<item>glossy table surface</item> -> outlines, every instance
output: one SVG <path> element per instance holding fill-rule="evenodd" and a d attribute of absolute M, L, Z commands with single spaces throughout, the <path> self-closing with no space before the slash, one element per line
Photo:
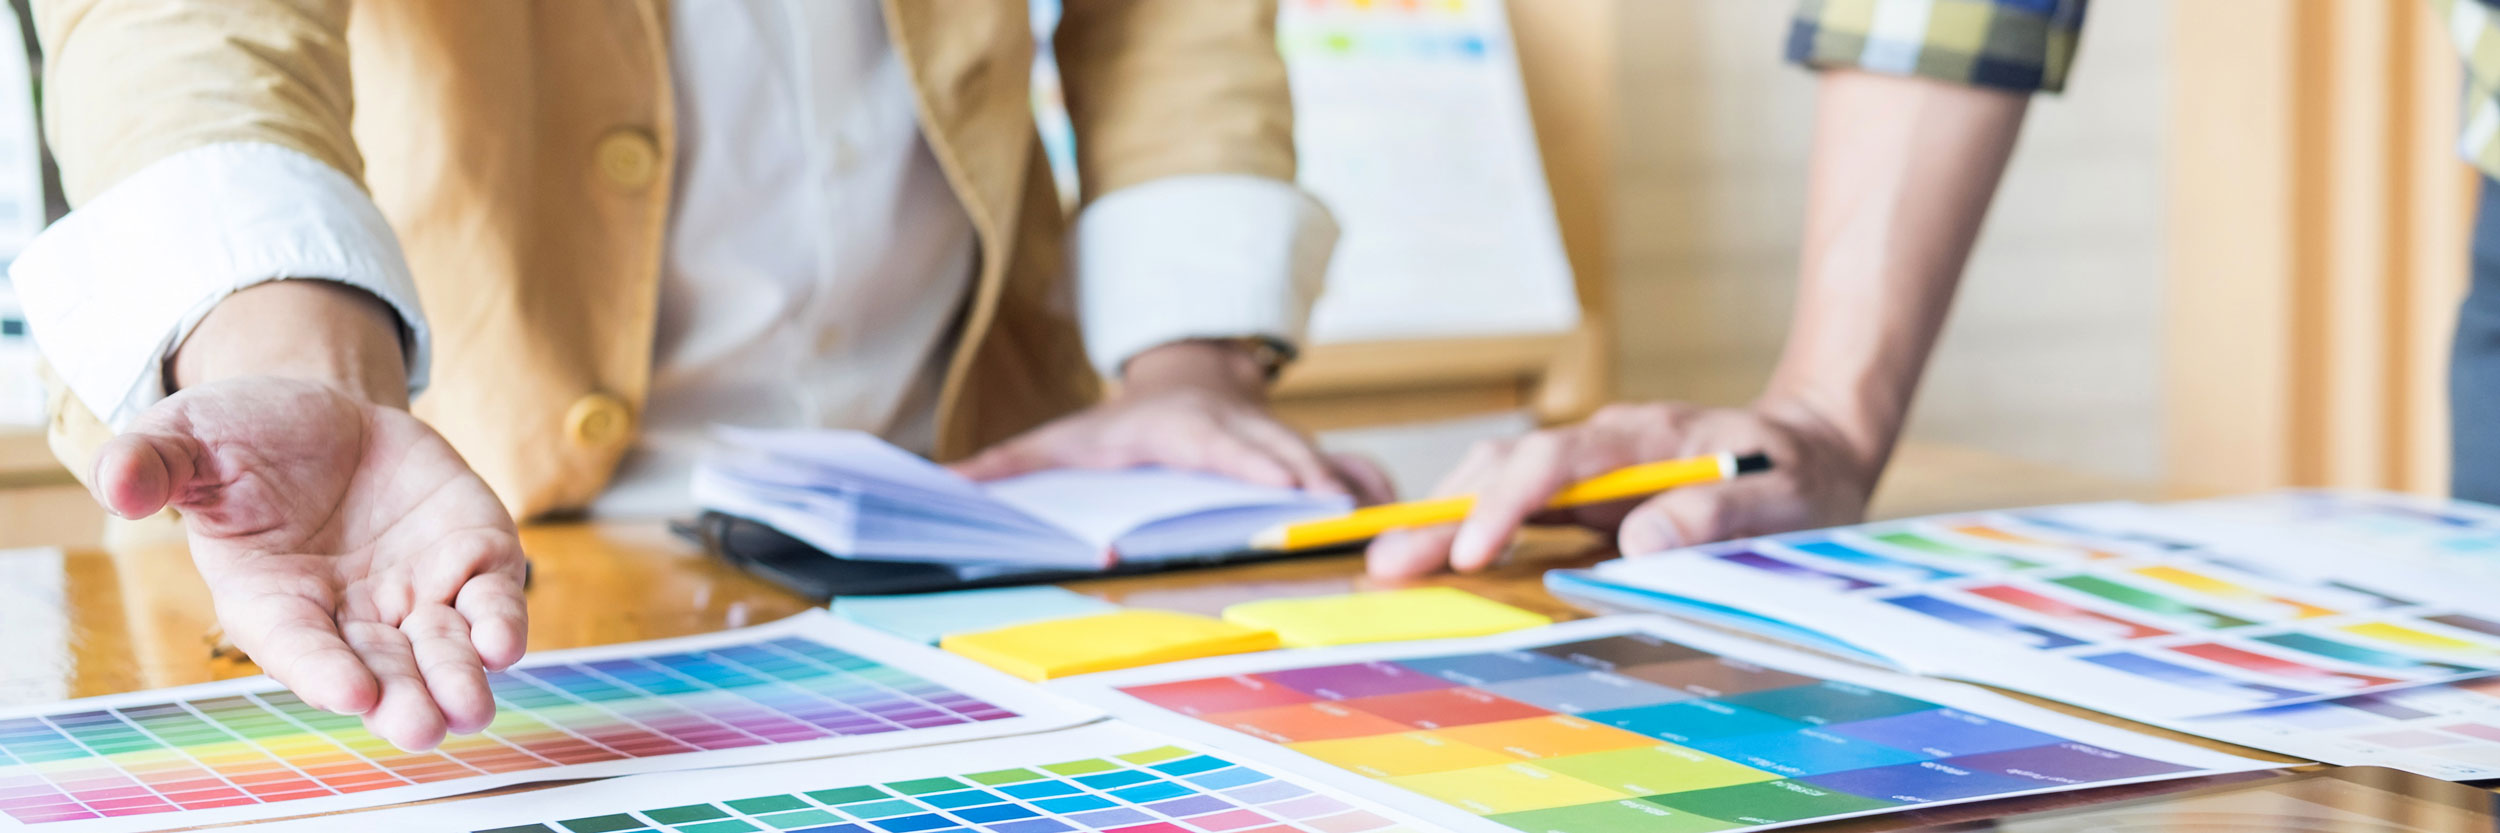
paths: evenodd
<path fill-rule="evenodd" d="M 171 543 L 0 552 L 0 704 L 17 704 L 192 683 L 257 673 L 248 661 L 213 651 L 213 611 L 181 544 Z M 530 647 L 541 650 L 686 635 L 771 621 L 809 608 L 811 602 L 711 559 L 655 522 L 548 524 L 524 529 L 523 543 L 533 562 Z M 1893 516 L 2057 501 L 2153 496 L 2146 490 L 1948 449 L 1910 450 L 1878 501 L 1876 515 Z M 1329 594 L 1374 587 L 1355 556 L 1336 556 L 1069 584 L 1073 589 L 1128 605 L 1209 613 L 1244 600 Z M 1539 577 L 1551 567 L 1586 564 L 1611 556 L 1602 538 L 1579 530 L 1535 530 L 1503 567 L 1485 573 L 1427 579 L 1564 619 L 1588 615 L 1544 592 Z M 1894 829 L 1916 822 L 1965 818 L 1980 810 L 1860 819 L 1832 829 Z M 2274 760 L 2281 757 L 2145 728 L 2202 745 Z M 0 512 L 14 497 L 0 491 Z"/>

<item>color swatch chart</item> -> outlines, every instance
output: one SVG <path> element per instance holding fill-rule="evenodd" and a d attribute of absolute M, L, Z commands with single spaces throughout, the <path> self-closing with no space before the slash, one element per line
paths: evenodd
<path fill-rule="evenodd" d="M 1714 831 L 1883 812 L 1908 806 L 2253 768 L 2264 765 L 2047 713 L 1970 687 L 1871 672 L 1644 617 L 1584 621 L 1501 637 L 1208 660 L 1068 681 L 1066 690 L 1134 723 L 1222 746 L 1293 753 L 1326 777 L 1361 776 L 1372 784 L 1360 793 L 1443 825 L 1556 833 L 1615 831 Z"/>
<path fill-rule="evenodd" d="M 835 621 L 820 612 L 763 627 L 702 637 L 538 655 L 490 679 L 500 711 L 488 729 L 422 753 L 403 752 L 364 730 L 358 718 L 319 711 L 262 678 L 56 704 L 37 712 L 0 717 L 0 826 L 72 831 L 149 829 L 321 812 L 473 791 L 500 784 L 836 754 L 1048 728 L 1084 719 L 992 673 L 938 652 Z"/>
<path fill-rule="evenodd" d="M 2155 510 L 2135 505 L 2087 505 L 1998 514 L 1921 519 L 1756 539 L 1601 565 L 1583 576 L 1627 587 L 1656 589 L 1740 609 L 1845 641 L 1920 673 L 1985 681 L 2132 717 L 2158 719 L 2218 713 L 2471 677 L 2500 670 L 2500 607 L 2429 576 L 2348 559 L 2291 559 L 2277 548 L 2182 538 L 2155 522 Z M 2367 578 L 2341 574 L 2357 563 L 2368 569 Z"/>
<path fill-rule="evenodd" d="M 2339 765 L 2392 767 L 2438 778 L 2461 781 L 2500 778 L 2500 678 L 2483 678 L 2175 722 L 2172 728 Z"/>
<path fill-rule="evenodd" d="M 858 757 L 626 778 L 518 794 L 275 825 L 271 831 L 328 831 L 365 819 L 397 829 L 453 830 L 483 833 L 750 833 L 757 830 L 826 833 L 1064 833 L 1069 830 L 1138 833 L 1412 833 L 1420 829 L 1349 796 L 1119 724 L 1101 724 L 1039 735 L 971 742 Z"/>

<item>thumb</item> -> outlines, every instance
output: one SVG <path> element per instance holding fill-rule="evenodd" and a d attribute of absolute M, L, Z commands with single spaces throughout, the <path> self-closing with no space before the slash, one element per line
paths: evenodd
<path fill-rule="evenodd" d="M 1623 556 L 1640 556 L 1722 539 L 1732 533 L 1732 512 L 1729 492 L 1718 484 L 1707 484 L 1673 490 L 1646 501 L 1626 516 L 1618 530 L 1618 547 Z"/>
<path fill-rule="evenodd" d="M 206 448 L 201 442 L 187 435 L 151 432 L 128 432 L 115 437 L 100 448 L 91 472 L 90 485 L 99 503 L 123 519 L 136 519 L 153 515 L 171 503 L 181 491 L 189 487 L 205 463 Z"/>

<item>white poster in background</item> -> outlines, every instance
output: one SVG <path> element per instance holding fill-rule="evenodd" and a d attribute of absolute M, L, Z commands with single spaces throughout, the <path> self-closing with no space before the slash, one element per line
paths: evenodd
<path fill-rule="evenodd" d="M 1413 2 L 1299 1 L 1284 3 L 1277 30 L 1293 88 L 1301 184 L 1333 210 L 1343 230 L 1311 327 L 1314 343 L 1327 343 L 1562 332 L 1578 324 L 1578 303 L 1540 156 L 1504 5 L 1500 0 L 1417 0 Z"/>
<path fill-rule="evenodd" d="M 1300 184 L 1328 206 L 1342 230 L 1311 324 L 1310 342 L 1329 343 L 1561 333 L 1578 325 L 1578 300 L 1546 180 L 1504 2 L 1497 0 L 1293 0 L 1281 4 L 1277 31 L 1292 87 Z M 1066 202 L 1074 203 L 1075 142 L 1049 46 L 1061 13 L 1059 0 L 1032 0 L 1032 21 L 1043 48 L 1036 66 L 1033 93 L 1038 130 Z"/>

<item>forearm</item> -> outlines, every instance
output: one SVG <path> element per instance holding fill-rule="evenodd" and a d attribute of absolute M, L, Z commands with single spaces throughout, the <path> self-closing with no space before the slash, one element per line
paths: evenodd
<path fill-rule="evenodd" d="M 1820 78 L 1797 306 L 1781 361 L 1764 396 L 1765 406 L 1806 409 L 1842 436 L 1871 472 L 1887 459 L 2021 125 L 2027 99 L 2019 93 L 1851 71 L 1830 71 Z"/>
<path fill-rule="evenodd" d="M 1212 389 L 1255 401 L 1265 401 L 1268 381 L 1264 365 L 1243 345 L 1224 341 L 1189 340 L 1167 343 L 1141 352 L 1124 365 L 1121 376 L 1122 389 L 1132 391 L 1192 387 Z"/>
<path fill-rule="evenodd" d="M 374 403 L 404 408 L 408 405 L 408 377 L 400 326 L 391 308 L 371 293 L 338 283 L 315 280 L 287 280 L 261 284 L 237 292 L 217 304 L 196 326 L 167 362 L 167 392 L 226 379 L 247 376 L 273 376 L 322 382 Z"/>

